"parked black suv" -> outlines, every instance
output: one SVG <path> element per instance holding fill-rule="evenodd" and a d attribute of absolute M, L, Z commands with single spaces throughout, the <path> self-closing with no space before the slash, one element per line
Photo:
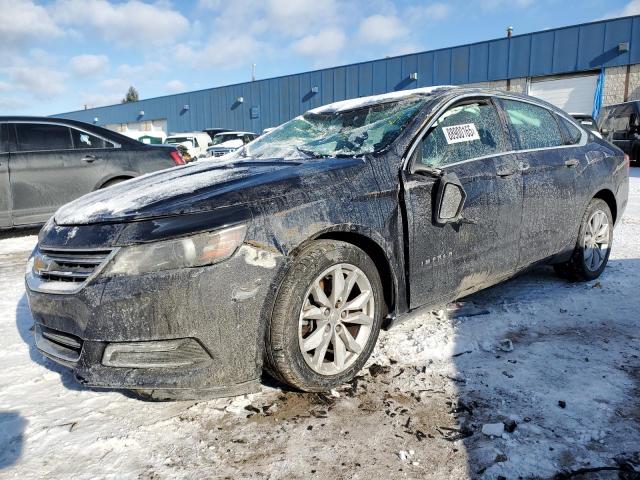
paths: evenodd
<path fill-rule="evenodd" d="M 624 103 L 606 106 L 602 108 L 598 117 L 598 126 L 603 138 L 607 140 L 620 148 L 629 156 L 632 161 L 640 162 L 640 101 L 632 101 Z"/>
<path fill-rule="evenodd" d="M 81 122 L 62 119 L 31 117 L 0 117 L 0 229 L 44 223 L 60 206 L 92 191 L 147 173 L 185 163 L 176 148 L 164 146 L 150 146 L 106 129 Z"/>
<path fill-rule="evenodd" d="M 613 228 L 622 216 L 628 196 L 628 165 L 621 150 L 589 133 L 564 112 L 531 97 L 490 90 L 436 87 L 349 100 L 314 109 L 284 124 L 217 162 L 205 161 L 135 179 L 106 191 L 94 192 L 59 209 L 43 229 L 29 263 L 26 278 L 29 305 L 35 321 L 36 345 L 46 355 L 73 368 L 78 379 L 89 386 L 130 388 L 161 398 L 232 395 L 257 389 L 263 368 L 284 382 L 306 391 L 326 390 L 351 380 L 370 357 L 383 322 L 394 323 L 411 309 L 441 305 L 507 279 L 536 263 L 552 263 L 561 275 L 580 280 L 595 280 L 606 267 L 613 239 Z"/>

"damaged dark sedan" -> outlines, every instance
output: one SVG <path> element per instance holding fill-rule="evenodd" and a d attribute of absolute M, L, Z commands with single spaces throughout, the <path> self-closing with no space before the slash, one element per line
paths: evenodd
<path fill-rule="evenodd" d="M 220 161 L 207 161 L 151 174 L 85 196 L 59 209 L 42 231 L 27 268 L 26 283 L 38 350 L 53 360 L 71 367 L 80 383 L 96 387 L 126 388 L 154 398 L 200 398 L 240 394 L 257 390 L 263 370 L 295 388 L 307 391 L 326 390 L 352 379 L 369 358 L 381 328 L 393 326 L 410 310 L 443 304 L 508 279 L 535 264 L 551 263 L 559 274 L 574 280 L 594 280 L 604 269 L 611 250 L 613 230 L 628 203 L 628 158 L 618 149 L 584 129 L 567 114 L 539 100 L 507 92 L 449 87 L 433 87 L 344 101 L 314 109 L 286 123 Z"/>

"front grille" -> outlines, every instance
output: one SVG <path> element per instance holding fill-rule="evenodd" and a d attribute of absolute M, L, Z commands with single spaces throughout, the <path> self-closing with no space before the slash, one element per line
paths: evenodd
<path fill-rule="evenodd" d="M 96 272 L 96 271 L 108 258 L 112 250 L 86 251 L 41 249 L 36 257 L 34 264 L 34 274 L 45 280 L 54 281 L 83 283 Z"/>
<path fill-rule="evenodd" d="M 42 325 L 36 324 L 35 329 L 35 338 L 37 348 L 49 357 L 62 363 L 74 363 L 78 361 L 82 348 L 82 340 L 76 336 L 60 331 L 49 328 Z"/>
<path fill-rule="evenodd" d="M 46 293 L 52 293 L 69 294 L 78 292 L 95 276 L 100 272 L 117 251 L 108 249 L 80 250 L 43 248 L 39 247 L 30 259 L 26 276 L 27 284 L 31 290 Z"/>

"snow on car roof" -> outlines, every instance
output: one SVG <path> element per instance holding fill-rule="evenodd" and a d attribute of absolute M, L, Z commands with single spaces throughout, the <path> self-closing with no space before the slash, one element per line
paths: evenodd
<path fill-rule="evenodd" d="M 447 85 L 426 87 L 408 90 L 404 90 L 346 100 L 332 103 L 309 110 L 309 113 L 317 114 L 324 113 L 329 113 L 352 110 L 387 101 L 400 99 L 414 95 L 419 94 L 427 95 L 433 93 L 434 91 L 455 88 L 455 86 Z"/>

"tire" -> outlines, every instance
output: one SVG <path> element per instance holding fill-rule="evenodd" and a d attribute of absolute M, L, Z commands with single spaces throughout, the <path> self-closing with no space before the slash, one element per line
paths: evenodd
<path fill-rule="evenodd" d="M 606 266 L 610 254 L 613 237 L 613 218 L 609 207 L 605 201 L 594 197 L 589 204 L 582 218 L 577 242 L 569 262 L 554 265 L 555 271 L 562 277 L 577 281 L 589 281 L 598 278 Z M 591 248 L 587 245 L 592 237 L 593 226 L 596 221 L 595 217 L 607 222 L 607 233 L 596 238 L 604 241 L 601 245 L 591 243 Z"/>
<path fill-rule="evenodd" d="M 350 381 L 367 361 L 376 343 L 383 318 L 383 290 L 378 270 L 369 256 L 359 248 L 351 244 L 339 241 L 321 240 L 313 243 L 300 252 L 287 273 L 280 287 L 266 334 L 266 367 L 268 372 L 277 379 L 297 389 L 305 391 L 325 391 Z M 333 294 L 334 286 L 339 274 L 344 280 L 344 288 L 335 290 L 344 294 L 353 285 L 346 298 Z M 313 343 L 320 343 L 317 347 L 306 350 Z M 362 309 L 352 309 L 347 307 L 359 307 L 362 303 Z M 313 287 L 323 290 L 324 296 Z"/>

